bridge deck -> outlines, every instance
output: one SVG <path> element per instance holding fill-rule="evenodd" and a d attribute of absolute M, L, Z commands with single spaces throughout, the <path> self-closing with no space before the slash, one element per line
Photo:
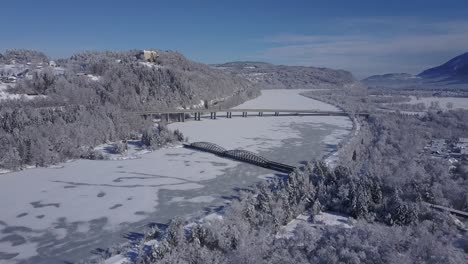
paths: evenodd
<path fill-rule="evenodd" d="M 316 109 L 177 109 L 173 110 L 151 110 L 135 112 L 132 113 L 140 115 L 161 114 L 172 114 L 195 113 L 202 113 L 225 112 L 231 112 L 238 113 L 245 112 L 278 113 L 290 113 L 313 114 L 319 114 L 342 115 L 348 115 L 348 113 L 340 111 L 324 111 Z M 358 115 L 368 115 L 368 113 L 355 113 Z"/>

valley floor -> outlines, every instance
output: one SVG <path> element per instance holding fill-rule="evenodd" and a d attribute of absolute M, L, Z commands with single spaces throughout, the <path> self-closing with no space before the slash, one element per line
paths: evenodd
<path fill-rule="evenodd" d="M 221 158 L 208 153 L 197 152 L 179 147 L 171 147 L 140 155 L 138 159 L 106 161 L 76 160 L 59 167 L 31 169 L 0 175 L 0 263 L 61 263 L 79 260 L 90 254 L 92 250 L 125 241 L 125 236 L 132 231 L 142 231 L 148 223 L 164 223 L 176 216 L 190 217 L 200 215 L 226 203 L 236 188 L 246 187 L 257 182 L 261 179 L 276 176 L 274 172 L 261 168 Z M 323 117 L 299 116 L 295 117 L 258 117 L 223 119 L 195 121 L 171 124 L 169 128 L 181 130 L 190 142 L 209 141 L 229 149 L 240 148 L 260 154 L 272 160 L 297 165 L 304 161 L 303 157 L 318 159 L 336 150 L 338 143 L 348 136 L 353 123 L 346 117 Z M 270 107 L 329 110 L 337 110 L 333 106 L 298 95 L 303 90 L 264 90 L 261 96 L 237 107 L 244 108 L 266 108 Z"/>

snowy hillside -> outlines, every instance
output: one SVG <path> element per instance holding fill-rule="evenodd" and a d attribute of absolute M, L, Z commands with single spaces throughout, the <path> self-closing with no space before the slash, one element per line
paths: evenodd
<path fill-rule="evenodd" d="M 229 63 L 214 65 L 214 67 L 249 80 L 251 82 L 261 89 L 310 89 L 328 87 L 341 87 L 347 84 L 353 83 L 356 81 L 350 72 L 325 68 L 294 66 L 276 65 L 260 62 L 229 62 Z"/>

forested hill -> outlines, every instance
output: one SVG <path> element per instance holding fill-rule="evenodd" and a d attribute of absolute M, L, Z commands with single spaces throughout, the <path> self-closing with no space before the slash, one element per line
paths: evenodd
<path fill-rule="evenodd" d="M 47 55 L 46 56 L 43 52 L 32 50 L 18 49 L 15 49 L 11 50 L 7 50 L 4 55 L 0 53 L 0 64 L 4 64 L 11 63 L 9 62 L 13 61 L 16 63 L 24 64 L 29 63 L 48 63 L 49 59 Z"/>
<path fill-rule="evenodd" d="M 350 72 L 325 68 L 298 66 L 275 65 L 261 62 L 229 62 L 229 63 L 213 65 L 216 69 L 221 69 L 234 75 L 247 79 L 260 89 L 299 89 L 330 88 L 337 88 L 357 82 Z"/>
<path fill-rule="evenodd" d="M 38 94 L 33 100 L 2 100 L 0 106 L 0 168 L 16 169 L 28 165 L 43 166 L 63 161 L 67 159 L 92 156 L 92 147 L 105 142 L 126 139 L 145 132 L 153 125 L 150 120 L 145 121 L 128 113 L 136 110 L 149 109 L 205 107 L 230 106 L 237 104 L 257 95 L 258 91 L 246 80 L 226 73 L 203 64 L 190 61 L 177 52 L 155 50 L 157 55 L 149 59 L 142 56 L 142 51 L 136 50 L 121 52 L 85 52 L 51 63 L 43 53 L 23 50 L 7 51 L 2 57 L 0 73 L 17 75 L 18 80 L 8 92 L 22 94 Z"/>
<path fill-rule="evenodd" d="M 155 50 L 158 57 L 152 62 L 147 62 L 139 58 L 139 49 L 125 52 L 86 52 L 74 55 L 68 59 L 58 60 L 58 65 L 66 69 L 71 74 L 57 78 L 57 85 L 52 85 L 43 92 L 47 94 L 51 90 L 55 93 L 60 93 L 72 89 L 78 82 L 75 77 L 69 75 L 84 74 L 95 77 L 87 80 L 81 76 L 88 84 L 84 86 L 99 86 L 100 94 L 106 97 L 99 100 L 108 100 L 124 109 L 190 107 L 197 105 L 203 100 L 206 104 L 229 100 L 231 104 L 239 103 L 249 97 L 255 96 L 257 92 L 253 88 L 248 82 L 240 78 L 227 74 L 203 64 L 191 61 L 178 52 Z"/>

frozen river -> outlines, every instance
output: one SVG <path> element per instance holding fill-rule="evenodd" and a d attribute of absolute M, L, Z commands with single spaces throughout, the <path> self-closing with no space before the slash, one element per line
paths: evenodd
<path fill-rule="evenodd" d="M 225 202 L 227 197 L 235 193 L 234 189 L 249 186 L 262 179 L 275 176 L 275 172 L 243 163 L 220 158 L 208 153 L 204 153 L 178 147 L 159 150 L 143 155 L 139 159 L 112 161 L 79 160 L 67 163 L 59 168 L 38 168 L 0 175 L 0 263 L 71 263 L 89 256 L 95 248 L 106 248 L 112 244 L 125 241 L 124 235 L 131 231 L 142 232 L 146 224 L 153 223 L 165 223 L 175 216 L 198 216 Z M 229 149 L 240 148 L 258 153 L 272 160 L 297 165 L 305 161 L 321 158 L 334 151 L 338 143 L 349 134 L 353 123 L 346 117 L 312 116 L 251 117 L 226 119 L 221 116 L 215 120 L 205 119 L 198 121 L 170 124 L 171 128 L 180 130 L 192 141 L 209 141 Z M 277 108 L 338 110 L 333 106 L 299 95 L 300 90 L 265 90 L 260 97 L 237 106 L 243 108 Z"/>

